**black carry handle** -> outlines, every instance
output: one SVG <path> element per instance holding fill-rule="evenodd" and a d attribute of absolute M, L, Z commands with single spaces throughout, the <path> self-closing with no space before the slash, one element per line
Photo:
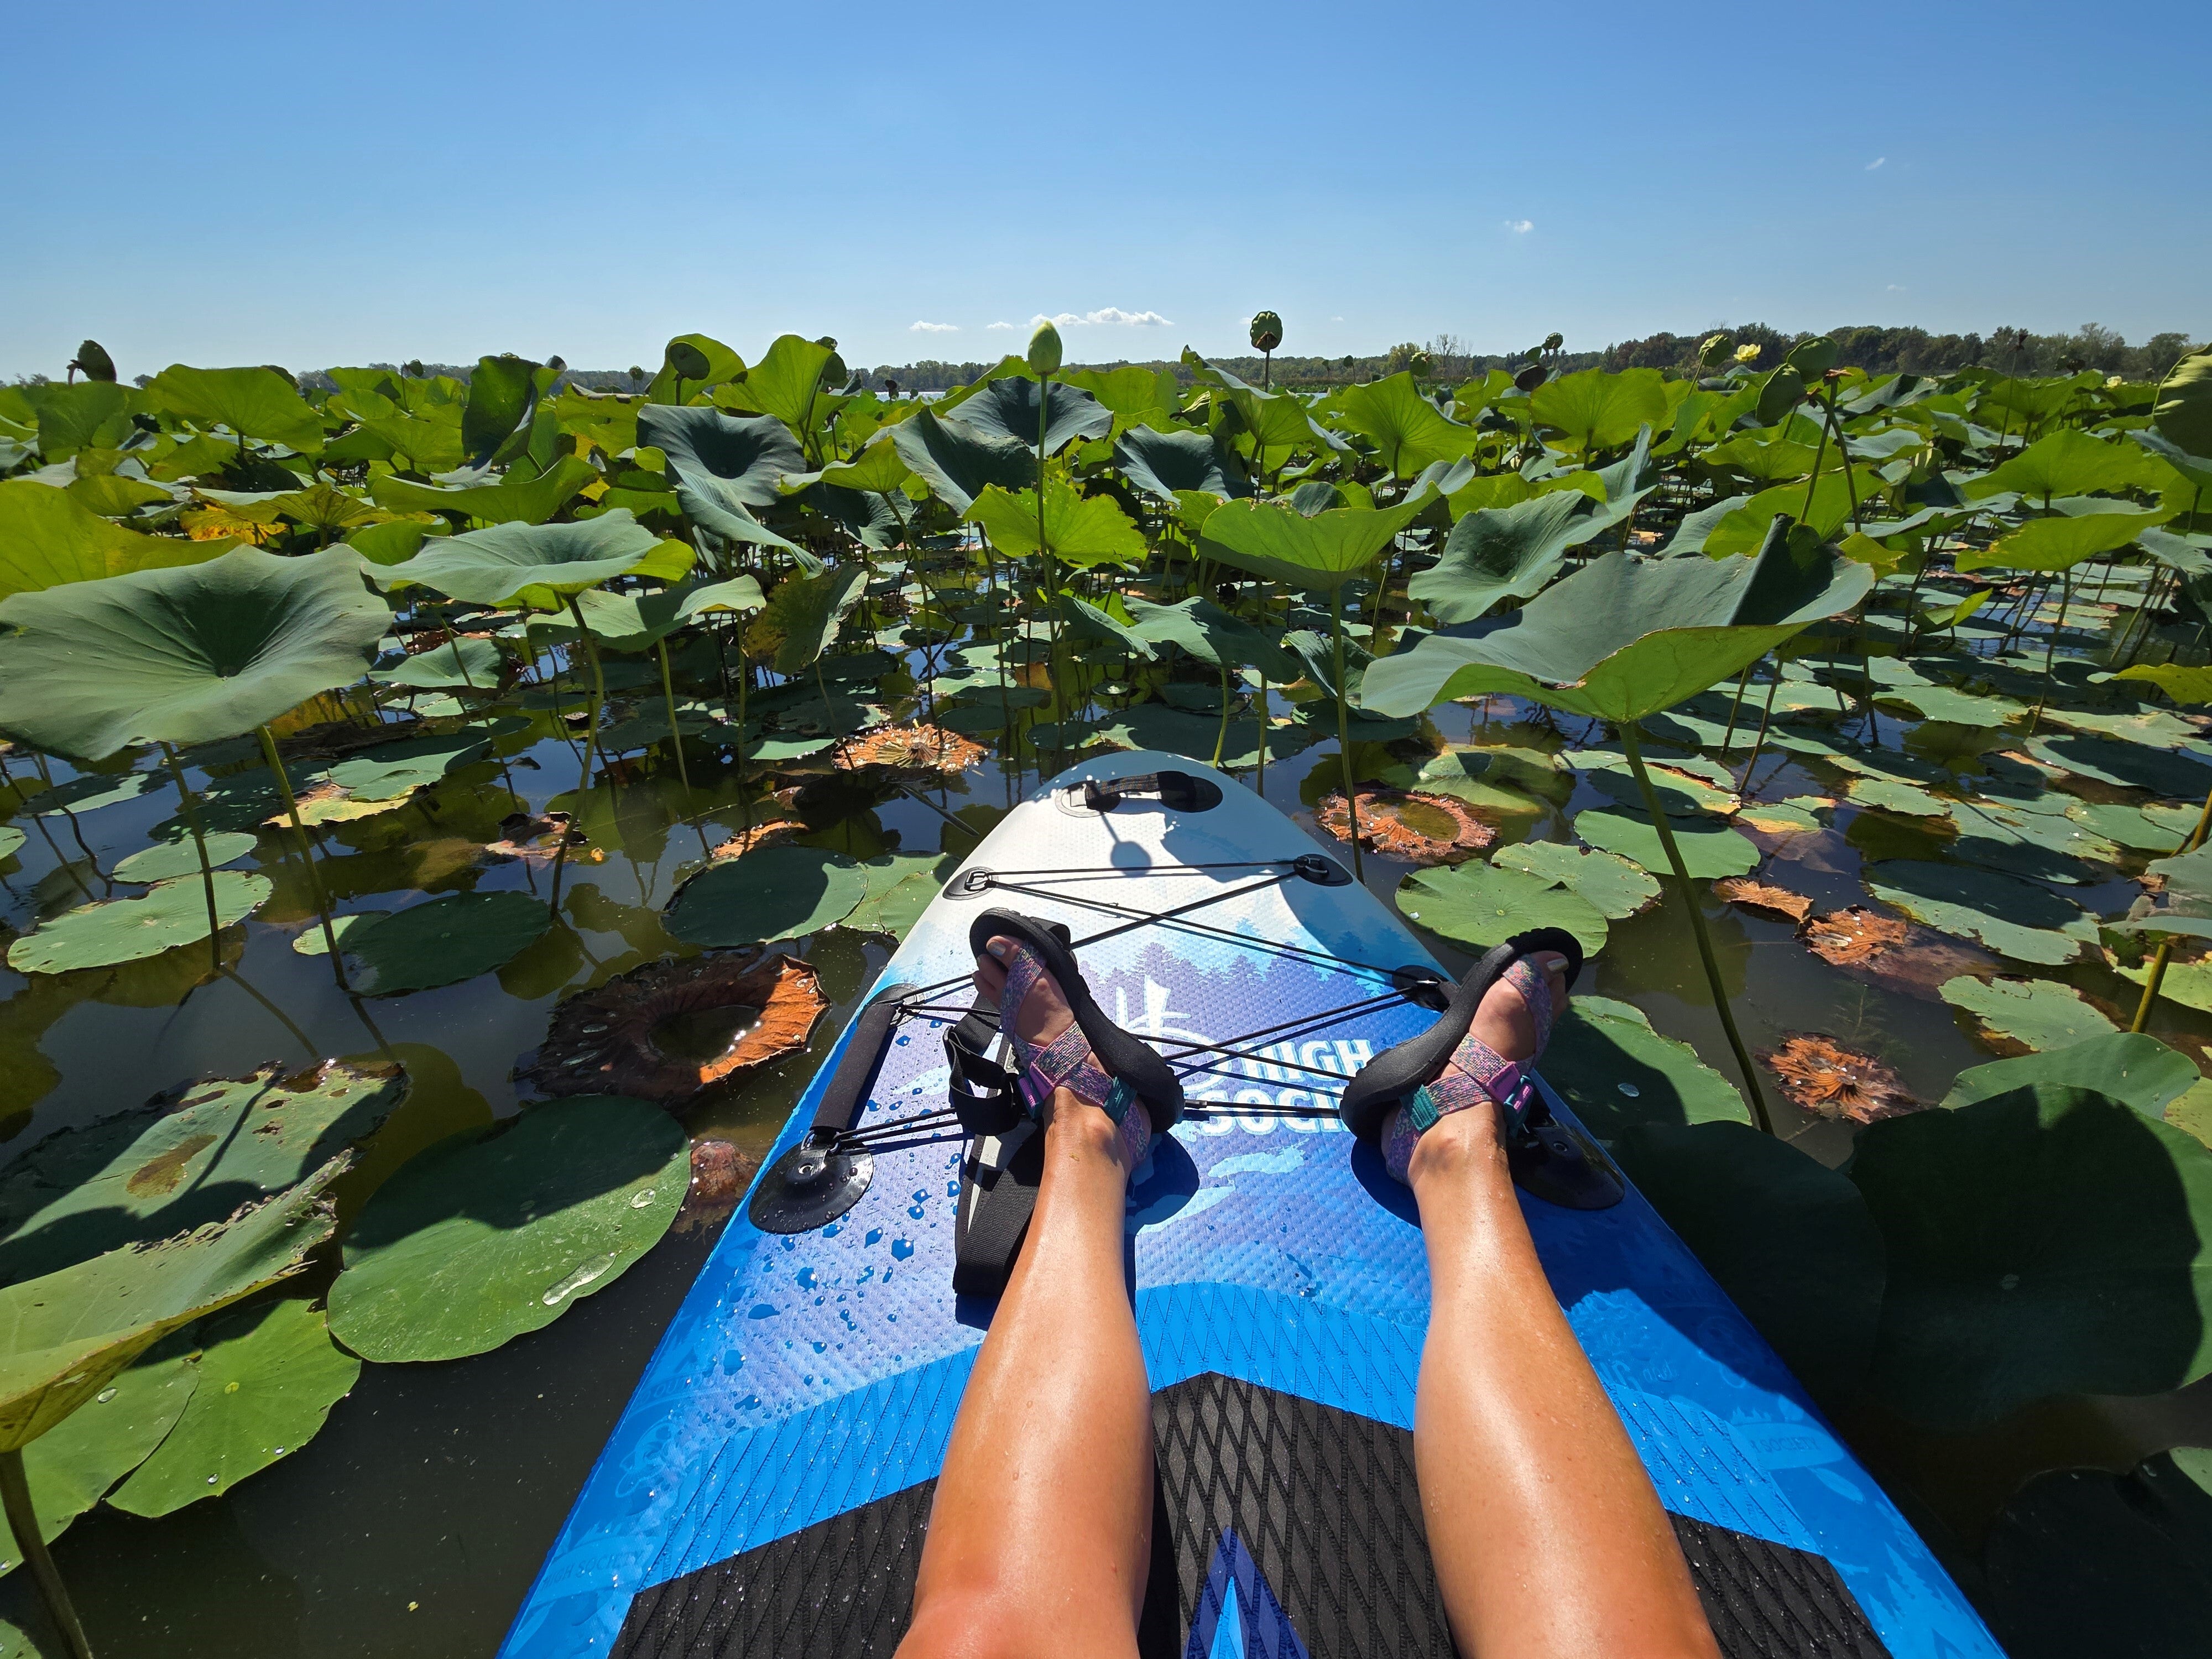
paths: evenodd
<path fill-rule="evenodd" d="M 1108 812 L 1130 796 L 1156 795 L 1165 807 L 1175 811 L 1203 811 L 1218 804 L 1222 797 L 1218 787 L 1210 781 L 1177 769 L 1112 779 L 1087 781 L 1082 787 L 1082 805 L 1090 811 Z"/>
<path fill-rule="evenodd" d="M 888 1048 L 891 1032 L 902 1010 L 903 985 L 895 985 L 881 990 L 859 1016 L 850 1038 L 822 1097 L 806 1139 L 809 1144 L 826 1147 L 854 1127 Z"/>

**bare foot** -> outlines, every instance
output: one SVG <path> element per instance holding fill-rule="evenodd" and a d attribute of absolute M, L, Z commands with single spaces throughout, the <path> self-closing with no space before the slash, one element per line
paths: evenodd
<path fill-rule="evenodd" d="M 1418 1188 L 1423 1176 L 1471 1162 L 1504 1169 L 1499 1133 L 1501 1113 L 1476 1109 L 1447 1113 L 1418 1139 L 1407 1164 L 1407 1181 Z M 1520 1061 L 1533 1058 L 1537 1046 L 1536 1021 L 1518 985 L 1503 978 L 1491 988 L 1479 1006 L 1468 1033 L 1505 1060 Z M 1531 959 L 1537 970 L 1545 975 L 1554 1021 L 1568 1006 L 1565 957 L 1551 952 Z M 1385 1121 L 1382 1139 L 1388 1146 L 1395 1121 Z M 1455 1059 L 1446 1066 L 1447 1073 L 1459 1069 Z"/>

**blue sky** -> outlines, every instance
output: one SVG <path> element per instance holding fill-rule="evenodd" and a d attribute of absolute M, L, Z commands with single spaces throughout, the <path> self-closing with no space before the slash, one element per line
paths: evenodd
<path fill-rule="evenodd" d="M 2201 210 L 2212 104 L 2190 89 L 2204 39 L 2203 3 L 1808 6 L 1489 3 L 992 5 L 507 4 L 117 4 L 97 9 L 17 3 L 0 60 L 0 375 L 59 371 L 82 336 L 100 338 L 128 376 L 173 362 L 331 363 L 560 353 L 576 367 L 653 366 L 668 335 L 701 329 L 753 357 L 777 331 L 836 335 L 853 363 L 995 357 L 1042 313 L 1091 319 L 1065 328 L 1073 360 L 1240 351 L 1252 311 L 1279 310 L 1289 352 L 1368 352 L 1445 331 L 1504 351 L 1561 330 L 1571 348 L 1753 319 L 1791 329 L 1872 321 L 1985 332 L 2001 325 L 2212 333 L 2212 222 Z"/>

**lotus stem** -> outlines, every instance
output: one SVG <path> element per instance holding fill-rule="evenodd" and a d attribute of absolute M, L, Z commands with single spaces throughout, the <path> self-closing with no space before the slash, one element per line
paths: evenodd
<path fill-rule="evenodd" d="M 585 745 L 574 822 L 580 826 L 585 819 L 597 755 L 598 721 L 605 700 L 603 673 L 594 640 L 584 619 L 574 594 L 567 599 L 592 677 L 592 689 L 587 714 Z M 550 903 L 551 913 L 557 916 L 561 881 L 568 838 L 565 833 L 560 836 L 554 865 Z"/>
<path fill-rule="evenodd" d="M 676 703 L 673 696 L 671 667 L 665 637 L 655 641 L 664 690 L 664 697 L 671 727 L 671 742 L 684 795 L 685 808 L 689 813 L 692 795 L 678 724 Z M 710 853 L 702 828 L 695 822 L 695 830 L 699 836 L 703 853 Z"/>
<path fill-rule="evenodd" d="M 1348 708 L 1345 674 L 1341 584 L 1331 588 L 1334 672 L 1340 744 L 1340 769 L 1346 799 L 1349 833 L 1355 880 L 1364 883 L 1358 804 L 1348 732 Z M 1261 745 L 1264 752 L 1267 735 L 1263 726 Z"/>
<path fill-rule="evenodd" d="M 1231 720 L 1231 674 L 1227 658 L 1224 654 L 1220 660 L 1223 709 L 1221 720 L 1211 763 L 1217 769 L 1221 766 Z"/>
<path fill-rule="evenodd" d="M 264 757 L 276 782 L 290 822 L 300 843 L 308 882 L 317 908 L 337 983 L 342 990 L 349 990 L 331 915 L 330 906 L 315 867 L 313 843 L 301 816 L 296 799 L 282 762 L 274 735 L 265 723 L 258 728 Z"/>
<path fill-rule="evenodd" d="M 1771 682 L 1751 756 L 1737 787 L 1739 794 L 1748 789 L 1751 777 L 1760 755 L 1771 720 L 1771 712 L 1781 677 L 1778 660 L 1775 678 Z"/>
<path fill-rule="evenodd" d="M 0 1503 L 48 1613 L 74 1659 L 92 1659 L 92 1652 L 68 1593 L 44 1541 L 27 1484 L 21 1449 L 0 1452 Z"/>
<path fill-rule="evenodd" d="M 2063 629 L 2070 599 L 2072 581 L 2070 569 L 2061 574 L 2062 599 L 2058 617 L 2046 642 L 2045 683 L 2032 715 L 2027 732 L 2032 736 L 2037 731 L 2047 699 L 2050 683 L 2052 675 L 2056 646 Z"/>
<path fill-rule="evenodd" d="M 1770 1136 L 1776 1133 L 1751 1058 L 1736 1026 L 1697 894 L 1662 804 L 1644 764 L 1633 720 L 1623 722 L 1619 728 L 1628 760 L 1687 908 L 1698 954 L 1720 1022 L 1743 1078 L 1757 1127 Z"/>
<path fill-rule="evenodd" d="M 222 969 L 219 920 L 212 872 L 194 797 L 187 784 L 173 746 L 165 742 L 159 744 L 179 794 L 180 806 L 198 852 L 210 928 L 210 944 L 214 970 L 220 973 Z"/>
<path fill-rule="evenodd" d="M 1732 747 L 1733 738 L 1744 694 L 1755 663 L 1746 666 L 1741 676 L 1732 700 L 1730 713 L 1722 746 L 1722 752 L 1726 755 Z"/>
<path fill-rule="evenodd" d="M 2145 1032 L 2172 951 L 2172 935 L 2163 939 L 2154 952 L 2148 972 L 2145 988 L 2129 1030 L 2136 1033 Z M 2212 793 L 2209 793 L 2194 830 L 2172 856 L 2183 856 L 2202 846 L 2212 827 Z"/>

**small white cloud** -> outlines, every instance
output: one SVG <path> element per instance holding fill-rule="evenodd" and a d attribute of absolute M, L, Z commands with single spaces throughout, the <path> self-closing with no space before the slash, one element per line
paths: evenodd
<path fill-rule="evenodd" d="M 1031 327 L 1049 322 L 1059 327 L 1093 325 L 1137 326 L 1172 326 L 1171 321 L 1155 311 L 1129 312 L 1115 307 L 1108 307 L 1083 313 L 1066 312 L 1050 316 L 1040 313 L 1031 319 Z"/>
<path fill-rule="evenodd" d="M 1329 319 L 1334 323 L 1340 323 L 1346 320 L 1343 316 L 1334 316 Z"/>
<path fill-rule="evenodd" d="M 1509 219 L 1503 222 L 1504 228 L 1516 234 L 1527 234 L 1534 229 L 1532 220 L 1524 219 Z"/>
<path fill-rule="evenodd" d="M 1017 325 L 1010 322 L 1001 320 L 990 323 L 987 326 L 987 330 L 1013 330 Z"/>
<path fill-rule="evenodd" d="M 1884 166 L 1887 160 L 1887 156 L 1880 156 L 1867 165 L 1864 170 L 1870 172 L 1879 169 Z"/>
<path fill-rule="evenodd" d="M 918 320 L 909 325 L 909 331 L 915 331 L 933 333 L 945 333 L 959 331 L 958 325 L 947 323 Z"/>
<path fill-rule="evenodd" d="M 1887 291 L 1893 293 L 1901 293 L 1908 291 L 1904 285 L 1891 283 L 1887 286 Z"/>

